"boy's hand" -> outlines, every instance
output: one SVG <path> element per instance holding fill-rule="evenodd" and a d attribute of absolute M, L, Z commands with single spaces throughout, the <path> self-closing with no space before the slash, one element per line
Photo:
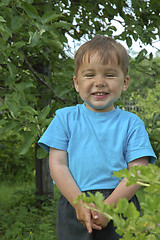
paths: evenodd
<path fill-rule="evenodd" d="M 75 207 L 77 218 L 87 229 L 89 233 L 92 233 L 92 229 L 102 230 L 101 229 L 103 228 L 100 226 L 95 222 L 93 222 L 91 211 L 91 210 L 77 204 Z"/>
<path fill-rule="evenodd" d="M 101 228 L 103 228 L 107 226 L 108 224 L 108 219 L 105 217 L 100 213 L 95 211 L 91 211 L 92 218 L 92 222 L 95 224 L 99 226 L 101 226 Z M 94 203 L 93 206 L 94 207 L 95 207 Z"/>
<path fill-rule="evenodd" d="M 108 224 L 108 219 L 101 214 L 99 212 L 97 216 L 97 213 L 95 217 L 93 217 L 93 220 L 92 220 L 94 224 L 99 225 L 97 226 L 101 226 L 101 228 L 105 228 Z"/>

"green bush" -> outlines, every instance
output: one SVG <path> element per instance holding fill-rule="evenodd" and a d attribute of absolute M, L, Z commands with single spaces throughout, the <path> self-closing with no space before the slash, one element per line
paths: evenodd
<path fill-rule="evenodd" d="M 47 199 L 44 197 L 37 197 L 35 194 L 35 188 L 33 180 L 32 182 L 24 183 L 19 184 L 19 182 L 14 183 L 8 182 L 2 182 L 0 186 L 0 192 L 2 193 L 0 197 L 0 216 L 1 214 L 0 223 L 0 239 L 5 240 L 30 240 L 34 239 L 35 240 L 56 240 L 56 212 L 57 200 L 59 196 L 59 193 L 55 186 L 54 193 L 54 199 Z"/>
<path fill-rule="evenodd" d="M 148 133 L 154 150 L 158 158 L 159 158 L 160 148 L 160 83 L 158 82 L 156 82 L 155 87 L 146 89 L 146 91 L 145 95 L 138 94 L 136 97 L 137 103 L 137 105 L 140 111 L 137 113 L 145 123 L 146 129 Z M 158 166 L 160 163 L 158 160 L 157 162 Z"/>
<path fill-rule="evenodd" d="M 19 148 L 21 143 L 23 142 L 23 138 L 18 134 L 16 135 L 9 135 L 6 137 L 1 138 L 0 145 L 0 166 L 1 164 L 0 173 L 0 177 L 1 181 L 4 180 L 12 180 L 14 179 L 19 180 L 26 181 L 32 177 L 34 173 L 35 169 L 35 164 L 34 149 L 35 148 L 31 147 L 29 152 L 25 155 L 21 155 L 19 152 Z"/>

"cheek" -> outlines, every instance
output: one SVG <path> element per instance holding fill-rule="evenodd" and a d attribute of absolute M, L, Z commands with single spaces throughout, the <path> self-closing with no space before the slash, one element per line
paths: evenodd
<path fill-rule="evenodd" d="M 115 93 L 116 92 L 122 91 L 123 86 L 121 82 L 112 82 L 112 86 L 111 87 L 114 91 L 115 89 Z"/>
<path fill-rule="evenodd" d="M 114 92 L 116 92 L 120 90 L 121 89 L 121 85 L 119 83 L 115 82 L 109 82 L 111 83 L 107 85 L 109 85 L 109 89 Z"/>
<path fill-rule="evenodd" d="M 84 82 L 80 84 L 79 88 L 84 92 L 86 92 L 90 90 L 92 86 L 91 85 L 89 82 L 85 81 Z"/>

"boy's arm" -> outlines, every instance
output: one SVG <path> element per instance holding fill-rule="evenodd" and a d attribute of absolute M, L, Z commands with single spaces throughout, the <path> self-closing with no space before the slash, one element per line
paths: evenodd
<path fill-rule="evenodd" d="M 115 207 L 120 198 L 125 198 L 129 200 L 132 198 L 135 193 L 139 190 L 140 186 L 141 185 L 135 184 L 130 186 L 126 186 L 127 179 L 125 177 L 118 185 L 112 193 L 104 202 L 110 204 L 108 205 L 112 205 L 114 203 Z M 144 157 L 137 159 L 128 163 L 128 169 L 136 165 L 143 165 L 147 166 L 149 161 L 149 158 L 147 157 Z"/>
<path fill-rule="evenodd" d="M 110 205 L 114 204 L 115 208 L 120 198 L 125 198 L 129 200 L 132 198 L 135 193 L 139 190 L 140 186 L 140 185 L 137 184 L 129 186 L 126 186 L 127 179 L 125 177 L 118 185 L 109 197 L 105 199 L 104 203 L 108 203 Z M 103 227 L 107 226 L 108 222 L 108 221 L 103 215 L 96 212 L 92 212 L 92 216 L 94 220 L 95 223 L 98 224 Z M 137 159 L 129 163 L 128 164 L 128 169 L 136 165 L 148 165 L 148 161 L 149 161 L 148 157 L 144 157 Z"/>
<path fill-rule="evenodd" d="M 89 233 L 91 233 L 93 228 L 100 230 L 102 228 L 92 223 L 91 218 L 91 214 L 90 210 L 83 207 L 78 204 L 74 204 L 74 199 L 76 199 L 81 193 L 81 192 L 73 178 L 68 167 L 67 152 L 65 151 L 60 150 L 52 148 L 50 148 L 49 158 L 49 162 L 50 172 L 52 178 L 61 192 L 64 196 L 76 210 L 77 217 L 80 222 L 83 222 L 87 229 Z"/>

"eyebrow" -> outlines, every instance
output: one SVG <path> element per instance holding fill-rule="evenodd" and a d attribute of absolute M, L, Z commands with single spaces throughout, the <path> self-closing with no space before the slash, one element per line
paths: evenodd
<path fill-rule="evenodd" d="M 91 72 L 96 70 L 94 69 L 84 69 L 82 72 L 82 73 L 87 72 Z"/>

